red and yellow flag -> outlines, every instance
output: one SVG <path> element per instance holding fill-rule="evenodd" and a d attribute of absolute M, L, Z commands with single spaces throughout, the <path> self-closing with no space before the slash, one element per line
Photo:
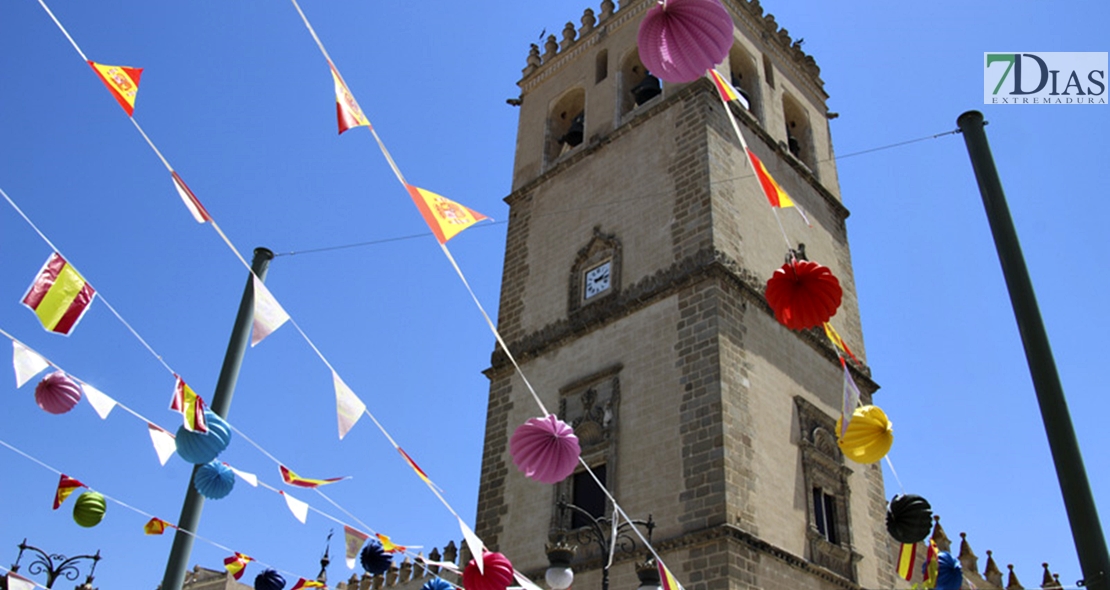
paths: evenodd
<path fill-rule="evenodd" d="M 860 362 L 846 345 L 841 337 L 829 322 L 826 322 L 822 325 L 827 336 L 837 349 L 846 354 L 855 361 Z"/>
<path fill-rule="evenodd" d="M 407 190 L 429 227 L 435 235 L 440 244 L 444 244 L 458 233 L 477 222 L 488 218 L 487 217 L 440 195 L 411 185 L 406 185 Z"/>
<path fill-rule="evenodd" d="M 709 73 L 714 84 L 718 91 L 719 95 L 723 102 L 727 103 L 739 99 L 739 95 L 738 94 L 731 84 L 727 83 L 716 70 L 710 69 Z"/>
<path fill-rule="evenodd" d="M 175 188 L 183 202 L 198 223 L 204 223 L 211 220 L 210 215 L 200 201 L 186 184 L 176 171 L 170 171 Z"/>
<path fill-rule="evenodd" d="M 173 525 L 157 517 L 153 517 L 144 525 L 143 530 L 146 535 L 162 535 L 167 528 L 175 528 Z"/>
<path fill-rule="evenodd" d="M 922 585 L 925 588 L 935 588 L 939 571 L 938 548 L 934 540 L 930 539 L 925 562 L 923 566 L 923 575 L 924 579 Z"/>
<path fill-rule="evenodd" d="M 67 336 L 81 319 L 88 309 L 95 296 L 95 289 L 56 251 L 48 259 L 23 297 L 22 303 L 36 314 L 45 329 Z"/>
<path fill-rule="evenodd" d="M 905 543 L 901 545 L 897 569 L 899 576 L 908 581 L 913 577 L 917 545 L 916 543 Z"/>
<path fill-rule="evenodd" d="M 329 60 L 329 66 L 333 78 L 337 104 L 337 112 L 339 135 L 352 127 L 363 126 L 372 127 L 370 123 L 334 65 Z"/>
<path fill-rule="evenodd" d="M 759 158 L 749 149 L 747 152 L 755 169 L 761 185 L 768 200 L 773 207 L 785 208 L 794 206 L 794 202 L 790 197 L 779 185 L 770 174 Z"/>
<path fill-rule="evenodd" d="M 388 536 L 377 532 L 376 536 L 382 546 L 383 551 L 392 553 L 395 552 L 404 552 L 407 548 L 407 547 L 395 544 L 391 540 Z"/>
<path fill-rule="evenodd" d="M 431 487 L 433 484 L 427 475 L 413 460 L 401 447 L 396 447 L 404 459 L 423 481 Z"/>
<path fill-rule="evenodd" d="M 204 433 L 208 432 L 204 411 L 205 405 L 203 399 L 192 390 L 180 377 L 175 375 L 176 383 L 170 409 L 181 413 L 183 417 L 183 423 L 185 428 L 190 431 Z"/>
<path fill-rule="evenodd" d="M 657 563 L 659 572 L 662 590 L 685 590 L 661 560 Z"/>
<path fill-rule="evenodd" d="M 314 580 L 308 580 L 304 578 L 300 578 L 291 590 L 300 590 L 310 588 L 326 588 L 326 585 L 322 582 Z"/>
<path fill-rule="evenodd" d="M 316 488 L 320 486 L 337 482 L 348 478 L 344 477 L 340 477 L 325 479 L 314 479 L 301 477 L 294 472 L 283 465 L 279 465 L 283 481 L 287 484 L 298 487 L 305 488 Z"/>
<path fill-rule="evenodd" d="M 53 509 L 57 510 L 61 505 L 76 489 L 87 486 L 79 481 L 64 474 L 61 474 L 59 483 L 56 492 L 53 504 Z"/>
<path fill-rule="evenodd" d="M 137 68 L 100 64 L 89 60 L 88 62 L 111 93 L 130 118 L 133 113 L 139 82 L 143 69 Z"/>
<path fill-rule="evenodd" d="M 253 560 L 252 558 L 243 554 L 237 552 L 233 555 L 224 559 L 224 565 L 228 572 L 237 580 L 241 579 L 244 573 L 247 564 Z"/>

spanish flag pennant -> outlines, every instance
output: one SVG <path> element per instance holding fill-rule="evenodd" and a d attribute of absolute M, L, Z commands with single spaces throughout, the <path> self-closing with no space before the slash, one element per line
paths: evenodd
<path fill-rule="evenodd" d="M 228 557 L 224 559 L 224 565 L 227 571 L 237 580 L 241 579 L 244 573 L 247 564 L 253 560 L 252 558 L 241 553 L 236 552 L 233 556 Z"/>
<path fill-rule="evenodd" d="M 444 244 L 453 237 L 468 227 L 482 220 L 489 218 L 447 198 L 427 190 L 410 185 L 406 185 L 408 192 L 431 230 L 436 237 L 440 244 Z"/>
<path fill-rule="evenodd" d="M 291 470 L 283 465 L 279 465 L 283 481 L 289 485 L 304 488 L 313 489 L 322 485 L 326 485 L 347 479 L 347 477 L 340 477 L 325 479 L 314 479 L 301 477 Z"/>
<path fill-rule="evenodd" d="M 143 69 L 123 66 L 117 66 L 101 64 L 89 60 L 88 63 L 130 118 L 133 113 L 139 82 Z"/>
<path fill-rule="evenodd" d="M 657 563 L 660 576 L 662 590 L 685 590 L 661 560 Z"/>
<path fill-rule="evenodd" d="M 847 355 L 858 363 L 859 360 L 846 345 L 841 337 L 835 329 L 829 322 L 824 322 L 823 327 L 826 335 L 838 350 Z"/>
<path fill-rule="evenodd" d="M 34 312 L 46 330 L 63 335 L 69 335 L 78 322 L 83 318 L 95 296 L 95 289 L 58 253 L 54 252 L 50 256 L 23 297 L 22 304 Z"/>
<path fill-rule="evenodd" d="M 898 574 L 905 580 L 910 581 L 914 573 L 914 567 L 916 559 L 916 555 L 917 543 L 903 543 L 900 548 L 898 564 Z"/>
<path fill-rule="evenodd" d="M 308 580 L 304 578 L 300 578 L 291 590 L 301 590 L 311 588 L 326 588 L 326 585 L 322 582 L 314 580 Z"/>
<path fill-rule="evenodd" d="M 429 486 L 434 486 L 429 477 L 402 448 L 398 446 L 397 449 L 405 461 L 422 480 Z"/>
<path fill-rule="evenodd" d="M 719 94 L 722 101 L 726 103 L 739 99 L 739 96 L 731 84 L 727 83 L 723 78 L 716 70 L 710 69 L 709 72 L 711 78 Z"/>
<path fill-rule="evenodd" d="M 340 74 L 334 65 L 329 59 L 329 65 L 333 80 L 335 90 L 339 135 L 353 127 L 363 126 L 372 127 L 370 123 Z"/>
<path fill-rule="evenodd" d="M 771 205 L 778 208 L 793 207 L 794 203 L 790 197 L 781 187 L 770 174 L 760 159 L 748 148 L 747 153 L 750 158 L 766 197 Z"/>
<path fill-rule="evenodd" d="M 176 528 L 175 526 L 157 517 L 153 517 L 144 525 L 143 530 L 146 535 L 162 535 L 167 528 Z"/>
<path fill-rule="evenodd" d="M 175 375 L 175 388 L 170 409 L 182 413 L 184 426 L 188 431 L 203 433 L 208 432 L 204 411 L 205 405 L 203 399 L 192 390 L 179 376 Z"/>
<path fill-rule="evenodd" d="M 59 483 L 56 492 L 53 504 L 53 509 L 57 510 L 66 499 L 77 489 L 87 486 L 81 482 L 64 474 L 61 474 Z"/>
<path fill-rule="evenodd" d="M 390 553 L 401 552 L 405 552 L 408 547 L 395 544 L 388 536 L 377 532 L 376 536 L 382 546 L 383 551 Z"/>
<path fill-rule="evenodd" d="M 354 569 L 357 558 L 362 547 L 368 539 L 369 535 L 346 525 L 344 527 L 345 536 L 346 562 L 348 569 Z"/>

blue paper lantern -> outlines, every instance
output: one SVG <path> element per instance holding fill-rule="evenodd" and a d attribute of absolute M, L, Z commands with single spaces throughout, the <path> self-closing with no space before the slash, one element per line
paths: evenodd
<path fill-rule="evenodd" d="M 283 590 L 286 583 L 283 577 L 277 572 L 271 569 L 267 569 L 256 576 L 254 584 L 255 590 Z"/>
<path fill-rule="evenodd" d="M 193 482 L 195 489 L 207 499 L 220 499 L 227 496 L 233 489 L 235 482 L 235 476 L 233 472 L 228 466 L 217 460 L 212 460 L 198 468 L 194 473 Z"/>
<path fill-rule="evenodd" d="M 940 552 L 938 556 L 938 572 L 935 590 L 959 590 L 962 584 L 963 579 L 961 566 L 958 560 L 948 552 Z"/>
<path fill-rule="evenodd" d="M 424 584 L 421 590 L 454 590 L 454 588 L 451 584 L 439 577 L 436 577 Z"/>
<path fill-rule="evenodd" d="M 362 550 L 360 556 L 360 560 L 362 565 L 368 574 L 373 575 L 384 574 L 389 568 L 392 563 L 392 557 L 389 553 L 385 552 L 381 544 L 376 539 L 371 539 Z"/>
<path fill-rule="evenodd" d="M 208 429 L 207 433 L 188 431 L 182 426 L 178 428 L 175 440 L 177 453 L 187 462 L 200 465 L 212 461 L 229 445 L 231 437 L 231 430 L 228 424 L 216 414 L 210 410 L 205 410 L 204 414 Z"/>

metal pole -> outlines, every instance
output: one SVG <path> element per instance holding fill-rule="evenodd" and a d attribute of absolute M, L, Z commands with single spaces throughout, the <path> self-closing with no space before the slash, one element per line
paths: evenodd
<path fill-rule="evenodd" d="M 1046 431 L 1085 584 L 1094 590 L 1110 590 L 1110 559 L 1062 388 L 1032 286 L 985 133 L 983 115 L 977 111 L 968 111 L 959 116 L 957 123 L 964 137 L 991 228 L 1022 340 Z"/>
<path fill-rule="evenodd" d="M 253 318 L 253 275 L 264 281 L 273 252 L 266 248 L 255 248 L 251 269 L 253 274 L 248 278 L 216 387 L 209 407 L 215 413 L 226 420 L 247 344 Z M 190 477 L 183 506 L 161 586 L 161 590 L 181 590 L 194 539 L 193 535 L 197 530 L 205 498 L 197 492 Z M 195 466 L 192 473 L 194 477 L 200 466 Z"/>

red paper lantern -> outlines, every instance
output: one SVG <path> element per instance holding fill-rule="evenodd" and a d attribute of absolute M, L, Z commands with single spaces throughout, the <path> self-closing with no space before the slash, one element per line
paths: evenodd
<path fill-rule="evenodd" d="M 502 553 L 483 551 L 483 565 L 484 573 L 479 571 L 476 561 L 472 559 L 465 568 L 463 574 L 463 585 L 466 590 L 506 590 L 514 580 L 512 564 Z"/>
<path fill-rule="evenodd" d="M 718 0 L 664 0 L 649 10 L 641 23 L 638 34 L 638 47 L 641 61 L 652 74 L 670 83 L 682 83 L 694 81 L 726 58 L 733 43 L 733 24 L 731 16 Z"/>
<path fill-rule="evenodd" d="M 822 325 L 834 315 L 841 303 L 843 291 L 838 280 L 827 267 L 812 261 L 802 260 L 792 260 L 776 271 L 768 281 L 765 293 L 766 299 L 774 311 L 776 319 L 788 328 L 795 330 L 803 330 Z"/>
<path fill-rule="evenodd" d="M 62 414 L 71 410 L 81 398 L 82 394 L 80 386 L 61 371 L 55 371 L 41 380 L 37 385 L 35 391 L 36 403 L 45 411 L 52 414 Z"/>

